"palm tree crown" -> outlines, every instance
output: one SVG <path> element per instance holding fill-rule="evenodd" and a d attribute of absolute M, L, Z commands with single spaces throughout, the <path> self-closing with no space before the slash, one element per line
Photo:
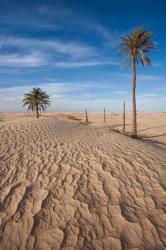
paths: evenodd
<path fill-rule="evenodd" d="M 39 111 L 46 111 L 47 106 L 51 105 L 50 104 L 49 96 L 47 95 L 45 91 L 43 91 L 39 88 L 34 88 L 28 93 L 24 94 L 25 98 L 24 96 L 23 102 L 24 102 L 23 106 L 28 105 L 28 110 L 31 110 L 32 112 L 36 111 L 37 115 L 37 119 L 39 116 Z"/>
<path fill-rule="evenodd" d="M 122 60 L 122 66 L 124 66 L 128 60 L 131 60 L 131 58 L 134 58 L 137 64 L 139 60 L 139 58 L 143 65 L 151 65 L 149 57 L 146 55 L 150 50 L 155 48 L 156 46 L 156 44 L 150 40 L 153 36 L 153 33 L 150 32 L 141 27 L 142 28 L 135 28 L 130 34 L 125 37 L 122 37 L 120 44 L 120 52 L 124 53 L 125 54 L 125 58 L 123 62 Z"/>

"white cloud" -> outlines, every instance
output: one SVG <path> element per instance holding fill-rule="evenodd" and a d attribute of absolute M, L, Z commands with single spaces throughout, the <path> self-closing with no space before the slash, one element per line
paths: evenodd
<path fill-rule="evenodd" d="M 150 82 L 148 83 L 159 81 L 163 78 L 159 75 L 150 75 L 146 74 L 148 75 L 144 74 L 138 74 L 137 78 L 138 80 L 138 82 Z"/>
<path fill-rule="evenodd" d="M 45 83 L 36 85 L 35 87 L 40 87 L 44 90 L 50 95 L 51 101 L 51 106 L 49 110 L 56 111 L 83 111 L 87 107 L 89 111 L 102 111 L 104 106 L 107 110 L 116 111 L 120 111 L 122 107 L 123 96 L 119 98 L 118 94 L 126 93 L 126 91 L 113 91 L 109 99 L 107 94 L 105 98 L 104 95 L 101 96 L 90 91 L 93 87 L 94 89 L 98 88 L 100 89 L 107 88 L 115 88 L 108 84 L 101 84 L 93 82 L 87 82 L 83 83 L 79 82 L 78 83 L 66 82 L 58 83 Z M 23 86 L 16 86 L 8 88 L 0 88 L 0 111 L 26 111 L 26 108 L 22 108 L 22 101 L 24 94 L 31 90 L 35 86 L 29 85 Z M 138 111 L 166 111 L 166 98 L 159 95 L 152 93 L 147 94 L 140 94 L 137 99 L 137 105 Z M 129 96 L 126 100 L 126 109 L 131 112 L 131 99 Z M 72 93 L 76 91 L 77 95 Z"/>
<path fill-rule="evenodd" d="M 109 48 L 115 49 L 115 48 L 119 47 L 121 37 L 123 37 L 127 32 L 115 30 L 116 31 L 109 30 L 105 27 L 99 24 L 88 23 L 90 25 L 86 24 L 87 29 L 91 30 L 91 31 L 96 33 L 97 35 L 101 37 L 104 42 L 104 44 L 103 45 Z"/>
<path fill-rule="evenodd" d="M 103 45 L 104 46 L 108 46 L 112 48 L 119 46 L 120 37 L 121 38 L 127 32 L 117 31 L 119 30 L 113 31 L 108 29 L 104 26 L 100 24 L 100 23 L 88 18 L 85 19 L 84 15 L 82 15 L 82 13 L 75 12 L 72 10 L 68 8 L 54 8 L 50 5 L 42 5 L 38 7 L 38 12 L 43 16 L 47 16 L 51 17 L 51 21 L 57 24 L 58 22 L 59 26 L 58 29 L 69 31 L 73 31 L 77 32 L 81 30 L 82 33 L 90 33 L 90 35 L 94 36 L 94 35 L 98 37 L 101 41 Z"/>
<path fill-rule="evenodd" d="M 0 55 L 0 64 L 1 66 L 5 66 L 22 67 L 35 67 L 40 66 L 42 65 L 44 60 L 43 59 L 42 57 L 36 54 L 24 55 L 15 54 L 11 54 L 9 55 Z"/>
<path fill-rule="evenodd" d="M 127 91 L 119 91 L 121 90 L 113 92 L 118 95 L 126 95 L 130 93 Z"/>
<path fill-rule="evenodd" d="M 101 55 L 98 54 L 95 48 L 79 42 L 66 41 L 50 40 L 42 40 L 29 38 L 9 37 L 0 37 L 0 46 L 5 49 L 16 49 L 20 52 L 16 54 L 0 54 L 0 65 L 7 66 L 26 67 L 34 67 L 43 65 L 47 65 L 54 66 L 58 68 L 72 68 L 93 66 L 110 64 L 111 65 L 116 65 L 120 64 L 116 61 L 107 60 L 103 58 L 101 59 Z"/>
<path fill-rule="evenodd" d="M 156 96 L 157 97 L 153 96 L 155 97 L 148 97 L 140 99 L 137 100 L 137 110 L 140 111 L 146 112 L 147 111 L 151 112 L 155 112 L 159 111 L 164 112 L 166 111 L 166 97 Z"/>
<path fill-rule="evenodd" d="M 154 97 L 156 97 L 160 95 L 157 93 L 146 93 L 144 94 L 137 95 L 137 98 L 140 99 L 144 99 Z"/>
<path fill-rule="evenodd" d="M 73 62 L 59 62 L 54 64 L 56 67 L 61 68 L 71 68 L 84 67 L 93 66 L 102 65 L 106 65 L 110 64 L 111 65 L 117 65 L 117 63 L 112 61 L 75 61 Z"/>
<path fill-rule="evenodd" d="M 103 105 L 108 109 L 115 106 L 120 105 L 121 100 L 112 100 L 108 99 L 100 98 L 94 94 L 88 92 L 92 87 L 99 88 L 111 88 L 110 84 L 103 84 L 98 85 L 94 82 L 75 83 L 71 82 L 67 82 L 61 83 L 62 82 L 56 83 L 46 83 L 35 85 L 35 87 L 40 87 L 44 90 L 50 95 L 51 101 L 51 106 L 50 110 L 57 111 L 83 111 L 87 106 L 90 111 L 103 109 Z M 26 108 L 22 108 L 22 101 L 25 93 L 29 92 L 34 86 L 30 85 L 26 85 L 24 86 L 15 86 L 7 88 L 0 88 L 0 111 L 26 111 Z M 80 94 L 73 95 L 73 92 L 76 92 Z"/>
<path fill-rule="evenodd" d="M 0 96 L 10 96 L 8 95 L 16 96 L 25 95 L 23 94 L 29 91 L 34 87 L 39 87 L 43 89 L 51 95 L 58 94 L 60 93 L 61 94 L 65 92 L 81 91 L 81 92 L 89 89 L 90 88 L 95 88 L 101 89 L 99 88 L 106 89 L 112 89 L 113 87 L 111 83 L 105 84 L 107 83 L 97 83 L 92 81 L 89 81 L 85 82 L 74 82 L 76 83 L 70 82 L 54 82 L 44 83 L 30 84 L 26 84 L 23 86 L 16 86 L 4 88 L 0 88 Z"/>
<path fill-rule="evenodd" d="M 48 54 L 51 51 L 53 51 L 60 54 L 64 54 L 76 59 L 94 56 L 96 55 L 96 52 L 94 48 L 80 42 L 66 41 L 62 41 L 54 39 L 55 40 L 45 39 L 41 40 L 41 39 L 24 38 L 14 37 L 1 37 L 0 41 L 0 45 L 2 48 L 11 47 L 11 46 L 15 47 L 19 49 L 24 49 L 27 51 L 32 51 L 44 52 Z"/>

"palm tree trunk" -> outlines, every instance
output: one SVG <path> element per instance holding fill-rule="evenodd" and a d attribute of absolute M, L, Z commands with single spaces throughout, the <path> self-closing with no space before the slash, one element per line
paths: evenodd
<path fill-rule="evenodd" d="M 39 117 L 39 109 L 37 104 L 36 106 L 36 113 L 38 119 Z"/>
<path fill-rule="evenodd" d="M 133 138 L 137 138 L 137 118 L 136 103 L 136 60 L 134 56 L 132 58 L 132 136 Z"/>

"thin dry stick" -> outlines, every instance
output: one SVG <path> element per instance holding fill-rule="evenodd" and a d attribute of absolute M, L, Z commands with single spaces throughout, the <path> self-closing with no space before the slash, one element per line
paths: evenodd
<path fill-rule="evenodd" d="M 125 100 L 123 103 L 123 132 L 125 132 Z"/>
<path fill-rule="evenodd" d="M 106 111 L 104 107 L 104 122 L 106 122 Z"/>
<path fill-rule="evenodd" d="M 86 119 L 86 123 L 90 122 L 88 120 L 88 116 L 87 109 L 86 107 L 85 113 Z"/>

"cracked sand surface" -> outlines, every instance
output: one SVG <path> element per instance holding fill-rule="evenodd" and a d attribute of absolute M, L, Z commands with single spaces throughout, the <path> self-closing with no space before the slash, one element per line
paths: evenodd
<path fill-rule="evenodd" d="M 166 157 L 164 152 L 136 140 L 108 131 L 108 129 L 91 127 L 73 122 L 49 119 L 31 119 L 0 123 L 0 136 L 1 140 L 0 151 L 0 250 L 20 250 L 25 249 L 50 250 L 67 249 L 71 250 L 78 249 L 110 249 L 115 250 L 126 249 L 166 249 Z"/>

